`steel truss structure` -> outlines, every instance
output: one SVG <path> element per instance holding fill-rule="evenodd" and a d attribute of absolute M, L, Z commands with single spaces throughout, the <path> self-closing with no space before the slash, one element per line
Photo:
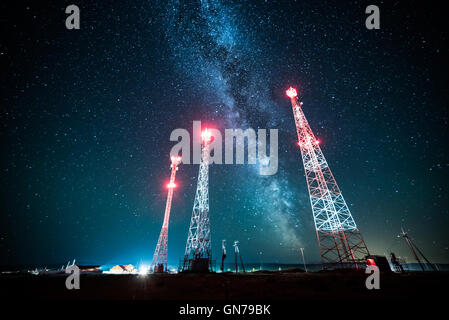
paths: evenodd
<path fill-rule="evenodd" d="M 212 139 L 211 132 L 206 129 L 202 132 L 202 137 L 201 160 L 199 170 L 197 186 L 190 225 L 188 233 L 182 271 L 198 271 L 203 272 L 212 271 L 212 260 L 209 209 L 208 179 L 209 161 L 210 153 L 209 146 Z"/>
<path fill-rule="evenodd" d="M 298 142 L 301 152 L 309 194 L 323 267 L 333 265 L 355 268 L 365 263 L 365 258 L 369 253 L 368 249 L 337 184 L 319 145 L 320 141 L 316 139 L 301 108 L 303 103 L 298 100 L 296 89 L 290 87 L 286 92 L 291 100 L 298 138 Z"/>
<path fill-rule="evenodd" d="M 179 169 L 178 165 L 180 164 L 182 160 L 180 156 L 171 156 L 171 171 L 170 180 L 167 186 L 168 192 L 165 211 L 163 224 L 161 230 L 153 257 L 151 268 L 152 272 L 167 272 L 167 261 L 168 231 L 170 214 L 172 201 L 173 197 L 174 189 L 176 187 L 175 180 L 176 173 Z"/>

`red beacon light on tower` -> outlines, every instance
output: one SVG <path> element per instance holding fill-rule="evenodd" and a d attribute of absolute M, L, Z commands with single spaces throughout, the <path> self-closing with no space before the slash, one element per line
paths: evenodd
<path fill-rule="evenodd" d="M 291 98 L 292 99 L 296 97 L 297 97 L 297 92 L 295 88 L 291 87 L 287 90 L 286 91 L 287 96 Z"/>
<path fill-rule="evenodd" d="M 167 184 L 167 188 L 172 189 L 170 188 L 175 188 L 176 186 L 177 185 L 173 182 L 171 182 Z"/>
<path fill-rule="evenodd" d="M 368 258 L 366 261 L 368 266 L 376 266 L 375 259 L 371 258 Z"/>
<path fill-rule="evenodd" d="M 203 142 L 210 142 L 212 138 L 212 134 L 210 130 L 206 128 L 206 129 L 202 131 L 201 135 L 203 140 L 205 141 Z"/>
<path fill-rule="evenodd" d="M 182 157 L 180 156 L 171 156 L 171 160 L 172 164 L 177 165 L 181 163 Z"/>

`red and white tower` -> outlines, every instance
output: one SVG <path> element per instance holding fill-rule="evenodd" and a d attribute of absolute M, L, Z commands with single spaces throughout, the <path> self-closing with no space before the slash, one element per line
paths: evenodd
<path fill-rule="evenodd" d="M 361 235 L 323 154 L 319 145 L 320 141 L 316 139 L 306 119 L 301 107 L 303 103 L 298 100 L 296 89 L 291 87 L 285 92 L 291 101 L 302 158 L 317 235 L 323 266 L 336 265 L 356 268 L 360 265 L 365 263 L 365 257 L 370 253 Z"/>
<path fill-rule="evenodd" d="M 206 128 L 202 133 L 202 140 L 201 159 L 196 192 L 190 225 L 187 239 L 182 271 L 208 272 L 212 270 L 211 236 L 210 231 L 209 208 L 208 177 L 210 152 L 209 147 L 213 137 L 211 131 Z"/>
<path fill-rule="evenodd" d="M 152 271 L 158 273 L 167 271 L 167 256 L 168 234 L 169 221 L 172 201 L 174 189 L 176 186 L 175 182 L 175 178 L 178 167 L 182 160 L 180 156 L 171 156 L 171 174 L 169 183 L 167 184 L 168 192 L 165 211 L 163 224 L 162 227 L 154 254 L 152 264 Z"/>

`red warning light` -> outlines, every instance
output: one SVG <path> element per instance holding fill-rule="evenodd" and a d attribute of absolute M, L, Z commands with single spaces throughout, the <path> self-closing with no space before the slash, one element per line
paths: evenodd
<path fill-rule="evenodd" d="M 367 265 L 370 266 L 376 266 L 375 260 L 371 258 L 368 258 L 367 261 Z"/>
<path fill-rule="evenodd" d="M 181 162 L 182 158 L 181 156 L 171 156 L 171 162 L 177 165 Z"/>
<path fill-rule="evenodd" d="M 175 188 L 176 186 L 176 184 L 172 182 L 171 182 L 167 184 L 167 188 L 171 189 L 169 188 Z"/>
<path fill-rule="evenodd" d="M 319 145 L 321 142 L 318 138 L 315 142 L 316 145 Z"/>
<path fill-rule="evenodd" d="M 211 141 L 212 135 L 211 131 L 210 130 L 206 128 L 207 129 L 203 130 L 201 135 L 203 140 L 206 142 L 207 142 Z"/>
<path fill-rule="evenodd" d="M 297 92 L 295 88 L 291 87 L 287 90 L 286 91 L 287 96 L 291 98 L 291 99 L 297 96 Z"/>

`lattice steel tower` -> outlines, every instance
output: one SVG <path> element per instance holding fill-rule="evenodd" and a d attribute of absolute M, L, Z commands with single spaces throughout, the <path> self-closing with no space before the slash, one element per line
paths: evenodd
<path fill-rule="evenodd" d="M 323 154 L 319 145 L 320 141 L 316 139 L 309 125 L 301 108 L 303 103 L 298 100 L 296 89 L 291 87 L 285 92 L 290 97 L 298 136 L 298 142 L 301 152 L 309 194 L 323 266 L 338 264 L 339 266 L 354 267 L 365 263 L 365 256 L 369 255 L 368 249 L 361 235 Z"/>
<path fill-rule="evenodd" d="M 210 226 L 209 213 L 208 175 L 210 151 L 209 146 L 212 139 L 211 132 L 206 128 L 202 133 L 202 138 L 201 159 L 196 192 L 189 231 L 187 240 L 183 265 L 183 271 L 193 271 L 206 272 L 212 270 L 212 262 Z"/>
<path fill-rule="evenodd" d="M 168 231 L 170 214 L 173 195 L 174 189 L 176 187 L 175 180 L 176 173 L 178 169 L 178 166 L 182 160 L 180 156 L 171 156 L 171 174 L 169 183 L 167 184 L 168 192 L 165 211 L 163 224 L 154 254 L 152 263 L 151 268 L 153 272 L 167 272 L 167 259 Z"/>

